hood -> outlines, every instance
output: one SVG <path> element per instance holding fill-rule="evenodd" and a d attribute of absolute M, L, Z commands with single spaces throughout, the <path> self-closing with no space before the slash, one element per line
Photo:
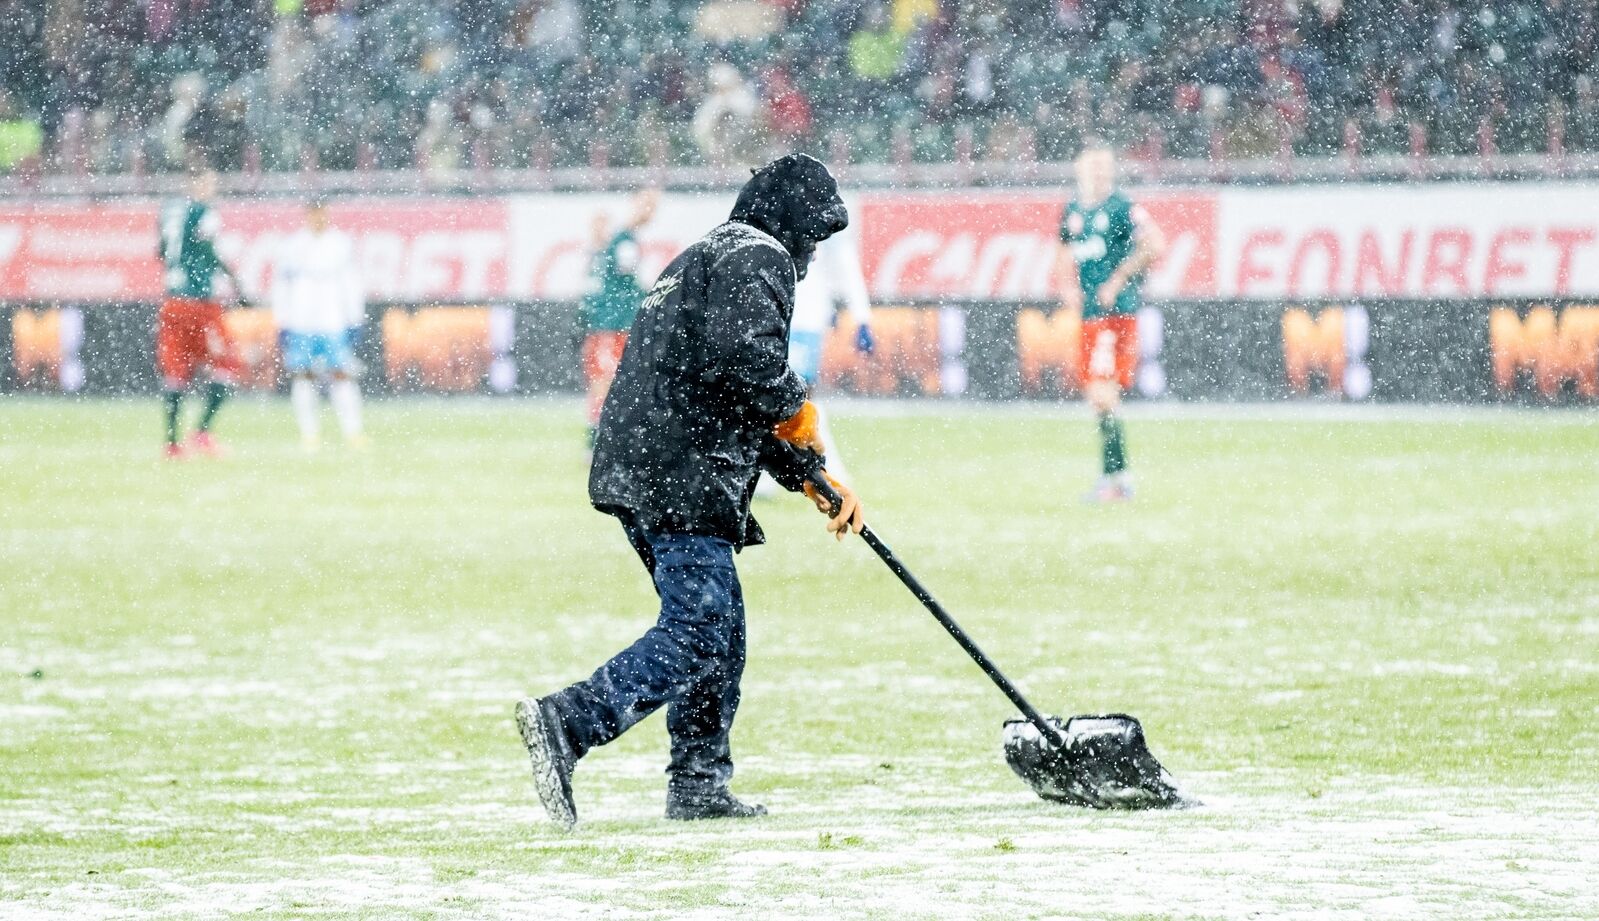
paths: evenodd
<path fill-rule="evenodd" d="M 755 226 L 777 239 L 793 257 L 798 277 L 804 278 L 816 244 L 848 227 L 848 215 L 835 179 L 819 160 L 804 154 L 789 154 L 755 170 L 740 192 L 729 219 Z"/>

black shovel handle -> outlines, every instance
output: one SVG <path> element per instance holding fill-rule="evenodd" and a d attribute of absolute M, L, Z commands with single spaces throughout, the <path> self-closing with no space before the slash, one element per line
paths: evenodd
<path fill-rule="evenodd" d="M 867 526 L 863 525 L 859 535 L 876 554 L 946 630 L 967 654 L 1021 712 L 1045 737 L 1063 747 L 1067 740 L 1030 702 L 899 559 L 889 547 Z M 810 483 L 830 505 L 834 516 L 841 510 L 842 498 L 820 472 L 810 476 Z"/>

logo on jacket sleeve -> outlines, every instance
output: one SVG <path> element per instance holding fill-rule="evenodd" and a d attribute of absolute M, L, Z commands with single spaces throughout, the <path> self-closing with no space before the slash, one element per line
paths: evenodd
<path fill-rule="evenodd" d="M 651 289 L 641 305 L 641 310 L 651 310 L 661 305 L 669 295 L 681 285 L 681 274 L 662 276 Z"/>

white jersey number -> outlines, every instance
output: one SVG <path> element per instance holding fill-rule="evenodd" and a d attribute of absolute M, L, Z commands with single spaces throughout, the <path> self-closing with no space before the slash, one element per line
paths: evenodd
<path fill-rule="evenodd" d="M 1081 263 L 1103 259 L 1107 253 L 1107 245 L 1104 238 L 1096 235 L 1072 243 L 1070 247 L 1075 260 Z"/>

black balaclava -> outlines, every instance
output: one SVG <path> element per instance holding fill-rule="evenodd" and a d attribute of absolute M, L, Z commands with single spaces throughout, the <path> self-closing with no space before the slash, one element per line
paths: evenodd
<path fill-rule="evenodd" d="M 836 180 L 819 160 L 804 154 L 789 154 L 751 172 L 753 177 L 742 187 L 729 220 L 750 224 L 775 237 L 792 256 L 798 278 L 804 278 L 816 244 L 845 229 L 849 222 L 846 208 L 839 194 Z"/>

